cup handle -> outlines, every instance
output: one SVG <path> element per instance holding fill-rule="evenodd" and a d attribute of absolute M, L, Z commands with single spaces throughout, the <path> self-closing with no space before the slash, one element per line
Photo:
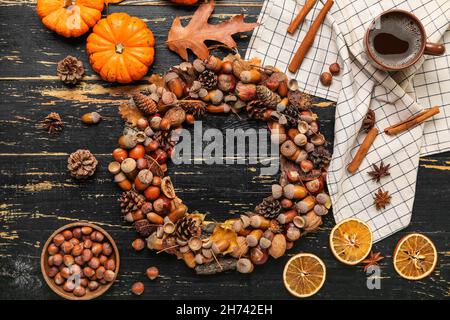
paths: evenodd
<path fill-rule="evenodd" d="M 445 47 L 443 44 L 427 43 L 426 42 L 424 53 L 428 55 L 435 55 L 433 56 L 442 55 L 445 51 Z"/>

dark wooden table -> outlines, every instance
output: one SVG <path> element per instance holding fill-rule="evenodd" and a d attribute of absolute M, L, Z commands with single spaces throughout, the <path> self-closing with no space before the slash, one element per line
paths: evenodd
<path fill-rule="evenodd" d="M 121 268 L 117 283 L 102 298 L 109 299 L 287 299 L 292 298 L 284 288 L 281 277 L 283 268 L 288 256 L 273 260 L 249 275 L 230 273 L 207 277 L 198 276 L 172 256 L 147 252 L 135 253 L 130 247 L 136 233 L 122 221 L 117 201 L 120 192 L 112 182 L 106 167 L 124 125 L 117 113 L 117 106 L 134 87 L 110 85 L 100 80 L 90 69 L 85 50 L 85 37 L 67 40 L 45 29 L 35 14 L 35 0 L 0 0 L 0 91 L 1 95 L 0 130 L 0 299 L 58 299 L 46 285 L 40 273 L 39 260 L 42 246 L 53 230 L 71 221 L 87 220 L 103 226 L 116 240 L 122 256 Z M 369 290 L 366 286 L 366 277 L 361 267 L 347 267 L 336 261 L 328 248 L 328 235 L 334 223 L 332 215 L 327 216 L 319 232 L 303 237 L 290 253 L 311 252 L 321 257 L 327 265 L 327 279 L 324 286 L 314 299 L 448 299 L 450 292 L 450 225 L 450 196 L 450 153 L 421 158 L 412 223 L 407 229 L 375 245 L 374 249 L 380 251 L 386 257 L 381 264 L 381 290 Z M 250 210 L 267 194 L 274 179 L 261 178 L 253 167 L 233 165 L 214 166 L 200 165 L 184 165 L 169 168 L 178 194 L 193 211 L 208 212 L 217 220 Z M 156 61 L 150 72 L 163 73 L 167 68 L 180 62 L 179 57 L 168 51 L 165 45 L 167 33 L 174 17 L 179 15 L 189 17 L 195 8 L 172 6 L 165 1 L 147 0 L 126 0 L 119 6 L 110 6 L 110 12 L 124 11 L 145 19 L 157 38 Z M 439 253 L 439 262 L 435 272 L 423 281 L 411 282 L 400 278 L 393 269 L 391 257 L 396 242 L 404 235 L 412 231 L 425 233 L 435 242 Z M 94 177 L 85 182 L 74 181 L 66 172 L 67 155 L 80 148 L 90 149 L 100 162 Z M 81 58 L 87 68 L 85 80 L 75 88 L 66 87 L 56 76 L 56 62 L 70 54 Z M 262 0 L 218 1 L 213 21 L 217 21 L 238 13 L 246 13 L 248 21 L 255 21 L 261 8 Z M 58 135 L 49 135 L 38 126 L 40 122 L 49 112 L 59 112 L 66 124 L 64 131 Z M 204 126 L 220 128 L 255 127 L 255 123 L 241 120 L 236 117 L 209 116 Z M 333 139 L 334 108 L 318 109 L 323 130 L 329 141 Z M 80 122 L 79 116 L 88 111 L 99 111 L 105 118 L 98 126 L 87 127 Z M 144 270 L 153 264 L 160 269 L 161 277 L 152 282 L 145 279 Z M 131 295 L 130 285 L 136 281 L 144 281 L 147 290 L 138 298 Z M 248 34 L 237 38 L 240 51 L 244 52 L 250 38 Z"/>

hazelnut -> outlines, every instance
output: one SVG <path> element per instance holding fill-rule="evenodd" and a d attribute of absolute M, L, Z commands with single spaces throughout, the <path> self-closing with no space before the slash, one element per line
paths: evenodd
<path fill-rule="evenodd" d="M 53 265 L 58 267 L 59 266 L 63 263 L 63 258 L 62 254 L 58 253 L 53 256 L 52 255 Z"/>
<path fill-rule="evenodd" d="M 111 255 L 113 251 L 113 249 L 110 243 L 109 242 L 105 242 L 104 244 L 103 242 L 103 246 L 102 253 L 107 256 Z"/>
<path fill-rule="evenodd" d="M 100 266 L 100 262 L 98 258 L 97 257 L 93 257 L 89 260 L 88 264 L 91 268 L 96 269 Z"/>
<path fill-rule="evenodd" d="M 74 238 L 73 238 L 68 241 L 74 246 L 79 244 L 80 242 L 78 239 Z"/>
<path fill-rule="evenodd" d="M 132 149 L 131 149 L 129 153 L 129 157 L 135 160 L 137 160 L 141 158 L 144 158 L 145 153 L 145 149 L 143 145 L 137 145 Z"/>
<path fill-rule="evenodd" d="M 100 263 L 103 267 L 108 259 L 108 257 L 104 255 L 101 255 L 99 258 Z"/>
<path fill-rule="evenodd" d="M 78 297 L 81 297 L 85 295 L 86 294 L 86 290 L 83 286 L 79 286 L 74 289 L 73 290 L 73 294 Z"/>
<path fill-rule="evenodd" d="M 60 285 L 62 285 L 63 284 L 65 280 L 62 276 L 60 272 L 58 273 L 54 276 L 54 278 L 55 284 Z"/>
<path fill-rule="evenodd" d="M 83 251 L 83 246 L 80 244 L 76 244 L 78 245 L 74 245 L 74 246 L 71 253 L 74 257 L 81 255 Z"/>
<path fill-rule="evenodd" d="M 86 278 L 82 278 L 81 280 L 80 278 L 80 286 L 84 287 L 85 288 L 88 286 L 89 282 L 90 281 Z"/>
<path fill-rule="evenodd" d="M 63 267 L 60 271 L 61 276 L 65 279 L 68 279 L 71 275 L 70 269 L 67 267 Z"/>
<path fill-rule="evenodd" d="M 269 257 L 267 250 L 265 250 L 258 246 L 255 247 L 250 250 L 250 258 L 252 263 L 256 265 L 261 265 L 266 263 L 268 259 L 268 255 Z"/>
<path fill-rule="evenodd" d="M 146 269 L 146 274 L 149 279 L 152 280 L 156 279 L 159 275 L 159 271 L 158 268 L 153 266 Z"/>
<path fill-rule="evenodd" d="M 115 263 L 114 259 L 108 259 L 105 264 L 105 268 L 106 270 L 110 270 L 114 271 L 115 269 Z"/>
<path fill-rule="evenodd" d="M 47 263 L 49 266 L 53 266 L 55 264 L 53 263 L 54 257 L 53 256 L 49 256 L 48 261 L 47 259 Z"/>
<path fill-rule="evenodd" d="M 90 278 L 96 274 L 95 270 L 93 268 L 89 267 L 85 267 L 84 269 L 83 267 L 83 273 L 86 277 Z"/>
<path fill-rule="evenodd" d="M 47 270 L 47 275 L 51 278 L 55 277 L 56 275 L 57 273 L 58 275 L 59 269 L 55 267 L 52 267 Z"/>
<path fill-rule="evenodd" d="M 96 281 L 90 281 L 88 285 L 88 287 L 90 291 L 94 291 L 99 287 L 99 283 Z"/>
<path fill-rule="evenodd" d="M 57 234 L 53 239 L 53 243 L 57 246 L 60 246 L 64 241 L 65 240 L 63 235 L 61 233 Z"/>
<path fill-rule="evenodd" d="M 104 276 L 103 279 L 108 282 L 112 282 L 114 280 L 115 276 L 115 272 L 111 270 L 107 270 L 104 272 Z"/>
<path fill-rule="evenodd" d="M 99 279 L 103 279 L 104 275 L 104 274 L 106 271 L 105 267 L 101 266 L 100 267 L 99 266 L 95 272 L 96 278 Z"/>
<path fill-rule="evenodd" d="M 72 281 L 66 281 L 63 286 L 63 290 L 67 292 L 72 292 L 75 288 L 75 283 Z"/>
<path fill-rule="evenodd" d="M 141 295 L 144 291 L 145 288 L 143 283 L 141 282 L 137 282 L 133 284 L 131 288 L 131 292 L 136 295 Z"/>
<path fill-rule="evenodd" d="M 47 250 L 49 254 L 49 255 L 53 255 L 59 252 L 59 248 L 53 243 L 49 245 Z"/>
<path fill-rule="evenodd" d="M 101 242 L 104 240 L 104 235 L 99 231 L 94 231 L 91 235 L 91 239 L 92 241 Z"/>
<path fill-rule="evenodd" d="M 86 262 L 90 261 L 92 259 L 93 255 L 91 250 L 89 249 L 84 249 L 82 253 L 83 261 Z"/>
<path fill-rule="evenodd" d="M 331 74 L 336 75 L 338 75 L 340 73 L 340 69 L 341 69 L 340 65 L 336 62 L 337 63 L 334 63 L 329 66 L 329 70 Z"/>
<path fill-rule="evenodd" d="M 132 246 L 135 251 L 140 251 L 144 249 L 145 248 L 145 244 L 144 240 L 143 240 L 139 238 L 137 239 L 136 239 L 132 242 Z"/>
<path fill-rule="evenodd" d="M 65 240 L 70 240 L 73 236 L 72 232 L 69 230 L 64 230 L 62 233 L 63 236 Z"/>
<path fill-rule="evenodd" d="M 112 155 L 115 161 L 120 163 L 127 158 L 128 158 L 128 153 L 125 149 L 121 148 L 116 148 L 112 153 Z M 92 233 L 92 228 L 88 227 L 83 227 L 82 230 L 86 228 L 86 230 L 90 229 L 90 231 L 89 233 L 84 233 L 83 231 L 83 234 L 89 234 L 91 231 Z"/>
<path fill-rule="evenodd" d="M 73 244 L 69 241 L 65 241 L 61 246 L 61 250 L 66 254 L 70 254 L 73 248 Z"/>
<path fill-rule="evenodd" d="M 72 266 L 74 263 L 74 257 L 71 255 L 64 255 L 63 260 L 64 265 L 66 265 L 68 267 Z"/>
<path fill-rule="evenodd" d="M 70 267 L 69 268 L 71 274 L 79 275 L 83 274 L 82 273 L 81 267 L 75 264 Z"/>
<path fill-rule="evenodd" d="M 154 176 L 153 180 L 152 181 L 152 185 L 155 186 L 160 186 L 162 181 L 161 177 L 157 176 Z"/>
<path fill-rule="evenodd" d="M 86 239 L 85 241 L 84 239 L 83 246 L 84 248 L 89 249 L 91 248 L 93 243 L 92 240 L 88 239 Z"/>
<path fill-rule="evenodd" d="M 332 81 L 332 74 L 328 72 L 323 72 L 320 77 L 320 82 L 321 80 L 322 85 L 326 86 L 330 86 Z"/>
<path fill-rule="evenodd" d="M 234 76 L 230 74 L 220 74 L 218 78 L 218 87 L 221 91 L 226 92 L 230 92 L 234 90 L 236 85 L 236 80 Z"/>
<path fill-rule="evenodd" d="M 138 120 L 136 125 L 139 130 L 144 130 L 148 127 L 149 123 L 147 119 L 143 118 L 142 118 L 138 119 Z"/>
<path fill-rule="evenodd" d="M 72 232 L 73 233 L 73 237 L 77 239 L 81 239 L 82 235 L 81 228 L 74 228 Z"/>
<path fill-rule="evenodd" d="M 99 243 L 94 243 L 91 249 L 93 255 L 97 257 L 98 256 L 102 253 L 103 247 L 103 245 Z"/>

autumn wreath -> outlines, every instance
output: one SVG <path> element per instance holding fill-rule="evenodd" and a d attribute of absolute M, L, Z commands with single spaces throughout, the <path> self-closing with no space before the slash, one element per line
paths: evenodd
<path fill-rule="evenodd" d="M 152 250 L 163 251 L 176 256 L 200 274 L 209 274 L 234 268 L 243 273 L 251 272 L 255 265 L 265 264 L 269 256 L 280 258 L 302 235 L 318 228 L 331 205 L 329 196 L 324 192 L 324 176 L 330 160 L 330 152 L 325 148 L 326 140 L 319 130 L 317 115 L 311 111 L 311 96 L 298 90 L 296 81 L 288 81 L 287 75 L 272 67 L 262 67 L 257 60 L 245 61 L 232 53 L 223 59 L 211 55 L 205 60 L 198 59 L 191 63 L 185 62 L 173 67 L 163 76 L 152 75 L 150 85 L 132 96 L 129 102 L 120 105 L 120 113 L 126 121 L 124 133 L 119 139 L 119 147 L 113 151 L 114 161 L 109 165 L 109 169 L 119 187 L 124 191 L 119 200 L 123 216 L 147 242 L 147 247 Z M 250 119 L 266 121 L 271 132 L 271 141 L 280 144 L 281 174 L 279 184 L 272 185 L 272 194 L 263 200 L 252 213 L 234 217 L 222 223 L 208 221 L 203 214 L 189 213 L 188 208 L 175 193 L 170 177 L 166 175 L 167 163 L 177 141 L 177 130 L 185 125 L 190 125 L 208 113 L 237 113 L 245 109 Z"/>

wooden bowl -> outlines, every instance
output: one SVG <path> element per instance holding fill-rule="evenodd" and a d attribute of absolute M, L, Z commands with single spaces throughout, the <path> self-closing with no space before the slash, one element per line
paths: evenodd
<path fill-rule="evenodd" d="M 119 272 L 120 260 L 119 252 L 115 242 L 111 236 L 102 228 L 92 223 L 80 221 L 81 222 L 70 223 L 58 229 L 49 237 L 44 246 L 41 255 L 41 271 L 44 278 L 49 287 L 57 294 L 65 299 L 74 300 L 88 300 L 96 298 L 100 296 L 108 290 L 115 281 Z M 48 247 L 56 235 L 67 229 L 72 229 L 76 227 L 84 227 L 86 226 L 90 227 L 94 230 L 99 231 L 104 234 L 104 235 L 111 245 L 113 249 L 111 257 L 115 259 L 115 264 L 116 264 L 114 280 L 106 284 L 101 284 L 95 291 L 91 291 L 86 287 L 86 294 L 82 297 L 78 297 L 71 293 L 64 291 L 62 287 L 55 284 L 54 280 L 47 275 L 47 272 L 49 268 L 47 261 L 49 256 L 48 251 Z"/>

